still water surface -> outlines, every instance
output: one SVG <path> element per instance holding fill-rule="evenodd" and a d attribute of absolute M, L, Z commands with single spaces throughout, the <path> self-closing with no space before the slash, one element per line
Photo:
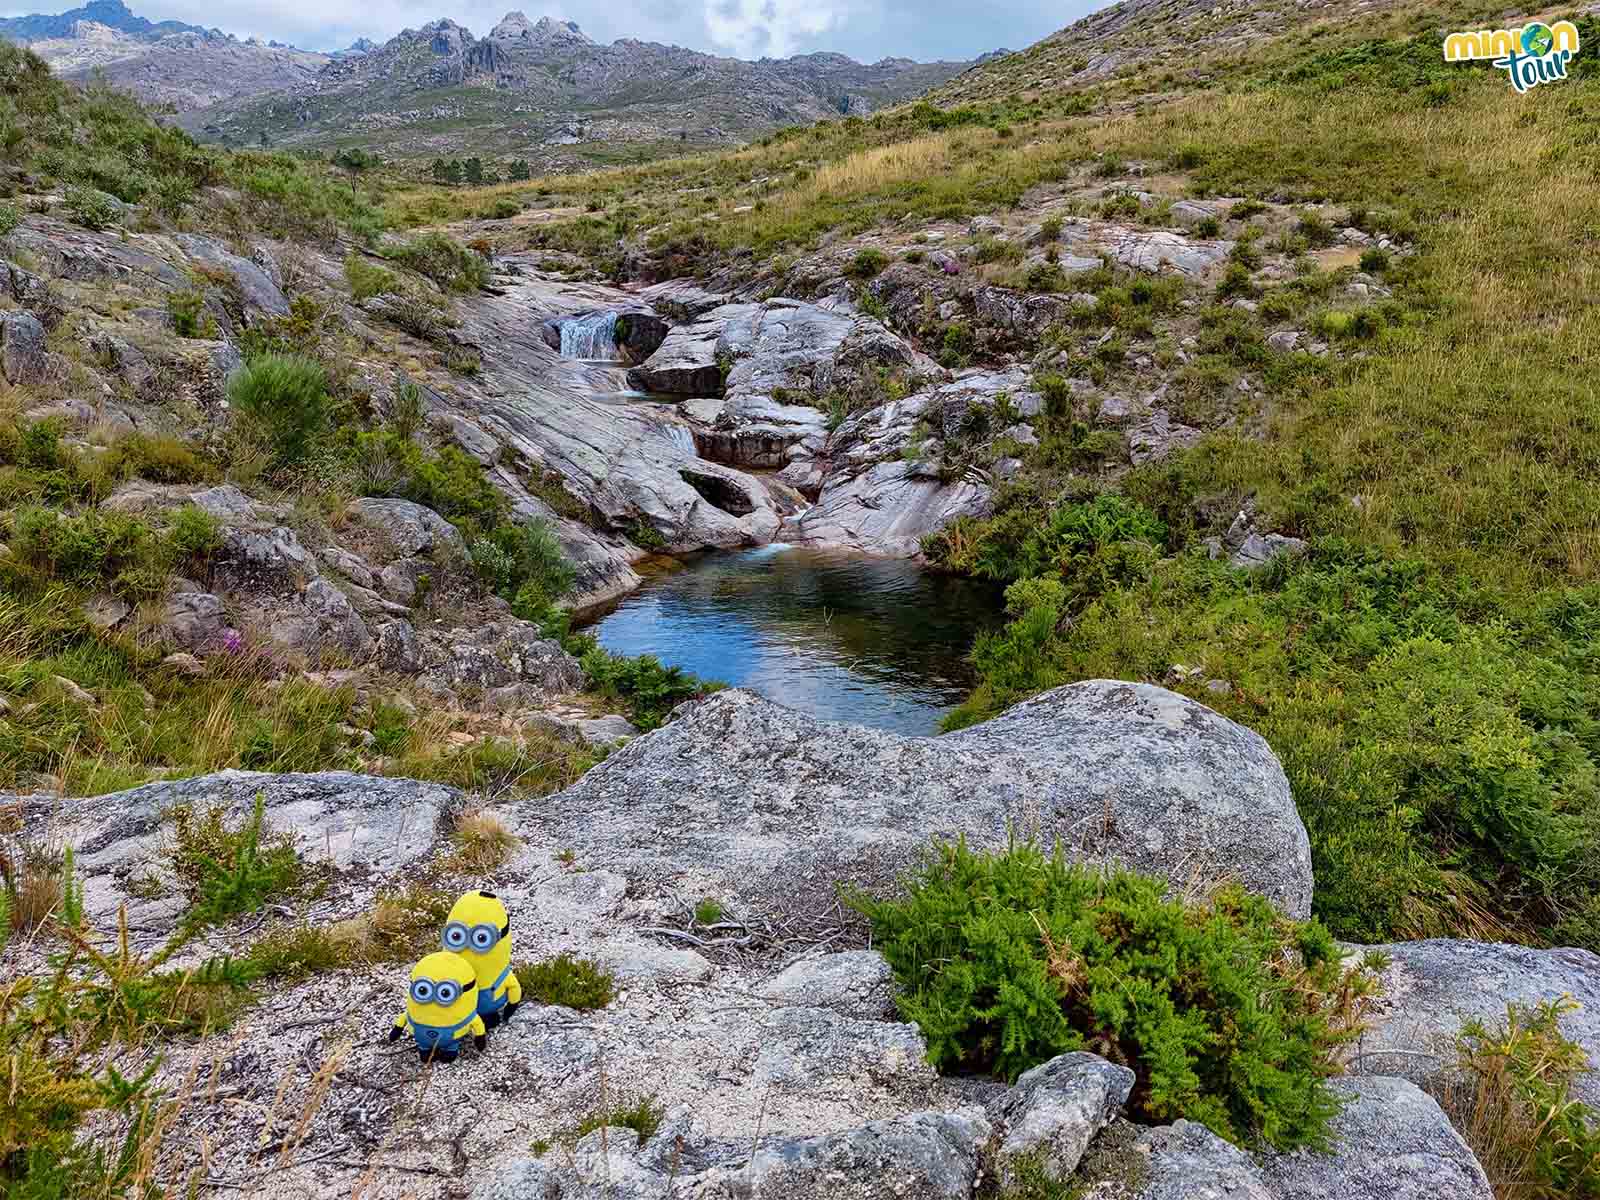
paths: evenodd
<path fill-rule="evenodd" d="M 909 561 L 879 559 L 779 545 L 747 551 L 707 553 L 661 571 L 587 627 L 609 651 L 628 655 L 647 654 L 703 677 L 751 689 L 781 704 L 821 717 L 912 734 L 936 733 L 939 718 L 967 695 L 974 681 L 966 656 L 978 631 L 999 624 L 1003 599 L 998 586 L 930 574 Z"/>

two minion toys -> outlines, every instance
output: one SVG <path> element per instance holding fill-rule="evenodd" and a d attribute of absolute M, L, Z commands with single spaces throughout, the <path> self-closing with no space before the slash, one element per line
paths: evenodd
<path fill-rule="evenodd" d="M 451 910 L 441 937 L 442 949 L 427 956 L 412 969 L 406 1006 L 387 1035 L 396 1042 L 409 1027 L 422 1062 L 452 1062 L 458 1057 L 462 1042 L 470 1036 L 480 1053 L 487 1048 L 487 1031 L 509 1020 L 521 1003 L 521 986 L 511 967 L 512 940 L 505 906 L 492 892 L 472 891 L 461 896 Z"/>

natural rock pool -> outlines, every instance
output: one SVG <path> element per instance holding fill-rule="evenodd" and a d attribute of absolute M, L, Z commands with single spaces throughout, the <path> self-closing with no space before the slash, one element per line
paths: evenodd
<path fill-rule="evenodd" d="M 660 559 L 639 590 L 588 616 L 587 630 L 608 650 L 627 655 L 648 654 L 700 676 L 751 689 L 776 702 L 820 717 L 912 734 L 933 734 L 942 715 L 964 698 L 975 680 L 966 657 L 978 632 L 999 623 L 1003 603 L 999 587 L 931 574 L 910 560 L 873 558 L 776 544 L 748 551 L 705 553 L 681 563 Z"/>

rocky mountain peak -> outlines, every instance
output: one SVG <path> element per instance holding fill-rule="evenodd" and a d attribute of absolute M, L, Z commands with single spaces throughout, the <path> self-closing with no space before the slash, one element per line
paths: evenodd
<path fill-rule="evenodd" d="M 541 17 L 536 23 L 531 23 L 521 10 L 509 12 L 489 34 L 492 39 L 513 41 L 532 46 L 594 45 L 575 22 L 554 19 L 548 16 Z"/>

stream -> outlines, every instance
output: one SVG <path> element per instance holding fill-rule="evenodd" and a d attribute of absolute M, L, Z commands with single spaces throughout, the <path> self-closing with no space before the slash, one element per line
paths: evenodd
<path fill-rule="evenodd" d="M 930 573 L 914 561 L 800 547 L 780 542 L 750 550 L 705 552 L 682 559 L 656 557 L 635 565 L 645 583 L 622 599 L 581 614 L 577 624 L 612 652 L 629 656 L 648 654 L 703 678 L 750 689 L 778 703 L 818 717 L 914 735 L 936 734 L 940 718 L 967 696 L 976 679 L 967 657 L 978 633 L 1001 624 L 1004 597 L 999 586 Z M 567 322 L 560 330 L 562 357 L 573 360 L 592 399 L 674 412 L 681 397 L 657 397 L 631 390 L 614 335 L 617 314 L 600 312 Z"/>

